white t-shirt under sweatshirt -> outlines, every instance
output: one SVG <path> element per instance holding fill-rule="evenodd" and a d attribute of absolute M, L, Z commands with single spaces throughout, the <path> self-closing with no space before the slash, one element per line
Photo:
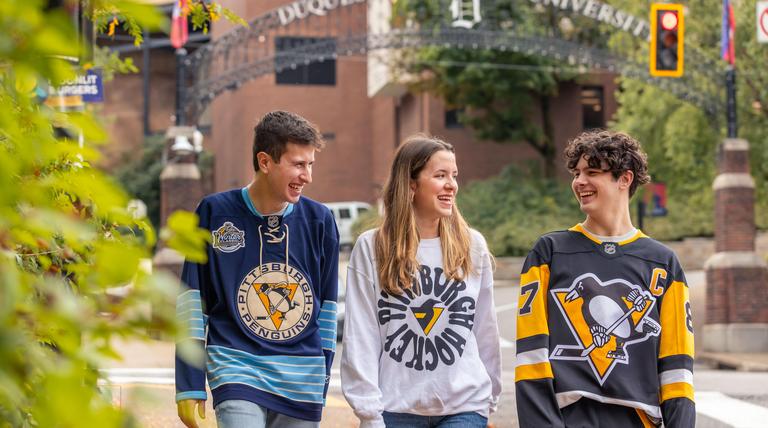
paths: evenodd
<path fill-rule="evenodd" d="M 501 359 L 498 329 L 494 307 L 492 267 L 486 242 L 480 233 L 472 230 L 471 256 L 473 272 L 461 281 L 450 280 L 444 273 L 439 238 L 420 240 L 417 257 L 421 266 L 415 278 L 421 291 L 418 295 L 409 291 L 399 297 L 383 293 L 378 280 L 374 248 L 375 230 L 370 230 L 361 235 L 354 246 L 348 266 L 346 304 L 341 372 L 343 394 L 361 421 L 361 427 L 384 427 L 382 411 L 430 416 L 449 415 L 466 412 L 476 412 L 486 417 L 495 410 L 501 390 Z"/>

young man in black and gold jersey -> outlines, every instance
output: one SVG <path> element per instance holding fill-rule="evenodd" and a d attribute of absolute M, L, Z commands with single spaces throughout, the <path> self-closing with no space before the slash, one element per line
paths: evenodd
<path fill-rule="evenodd" d="M 565 151 L 567 166 L 573 176 L 572 188 L 586 219 L 568 230 L 549 233 L 541 237 L 529 254 L 523 267 L 517 324 L 516 389 L 520 427 L 608 426 L 644 427 L 664 425 L 668 427 L 692 427 L 696 424 L 692 377 L 694 341 L 688 288 L 683 271 L 674 253 L 633 226 L 628 202 L 639 186 L 649 182 L 646 157 L 637 141 L 625 134 L 606 131 L 585 132 L 570 142 Z"/>

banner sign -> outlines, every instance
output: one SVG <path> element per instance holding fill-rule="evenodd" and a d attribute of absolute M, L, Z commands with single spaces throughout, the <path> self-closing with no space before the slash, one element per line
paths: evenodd
<path fill-rule="evenodd" d="M 74 80 L 63 84 L 57 88 L 51 87 L 49 97 L 73 97 L 80 96 L 83 102 L 89 103 L 104 102 L 103 82 L 101 70 L 95 69 L 89 69 L 85 75 L 80 75 Z"/>

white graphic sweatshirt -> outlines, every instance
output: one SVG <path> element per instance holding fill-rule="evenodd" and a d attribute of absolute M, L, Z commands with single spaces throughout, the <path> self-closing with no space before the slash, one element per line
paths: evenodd
<path fill-rule="evenodd" d="M 382 411 L 430 416 L 449 415 L 466 412 L 476 412 L 486 417 L 495 410 L 501 390 L 501 359 L 498 329 L 494 305 L 491 261 L 485 240 L 480 233 L 472 230 L 471 256 L 473 272 L 461 281 L 451 280 L 443 273 L 440 238 L 420 240 L 417 256 L 420 267 L 414 279 L 421 291 L 418 295 L 409 290 L 401 296 L 385 294 L 379 285 L 374 250 L 375 231 L 370 230 L 360 236 L 351 254 L 347 278 L 346 309 L 341 366 L 342 389 L 345 397 L 361 421 L 361 427 L 384 427 Z"/>

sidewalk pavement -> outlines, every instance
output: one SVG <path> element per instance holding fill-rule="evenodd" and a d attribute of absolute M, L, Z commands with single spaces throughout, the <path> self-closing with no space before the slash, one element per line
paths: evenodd
<path fill-rule="evenodd" d="M 124 358 L 120 361 L 112 360 L 103 363 L 103 372 L 112 374 L 111 378 L 117 380 L 112 384 L 106 384 L 102 387 L 111 395 L 114 404 L 130 411 L 137 420 L 139 426 L 150 428 L 184 427 L 177 417 L 175 401 L 175 388 L 173 382 L 173 374 L 175 346 L 173 342 L 152 340 L 114 340 L 113 344 L 116 351 Z M 327 398 L 321 428 L 350 428 L 357 427 L 359 423 L 352 410 L 346 402 L 338 388 L 330 388 Z M 216 428 L 215 416 L 209 399 L 206 404 L 206 419 L 199 421 L 200 428 Z"/>
<path fill-rule="evenodd" d="M 752 372 L 768 372 L 768 353 L 727 353 L 705 352 L 699 352 L 696 356 L 696 362 L 718 369 L 723 369 Z"/>

